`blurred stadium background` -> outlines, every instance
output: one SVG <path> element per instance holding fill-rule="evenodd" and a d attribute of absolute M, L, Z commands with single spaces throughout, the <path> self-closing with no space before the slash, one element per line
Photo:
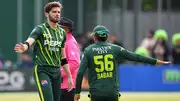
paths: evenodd
<path fill-rule="evenodd" d="M 1 30 L 0 39 L 0 101 L 39 101 L 34 81 L 32 76 L 32 72 L 33 65 L 31 56 L 32 52 L 30 51 L 23 54 L 16 54 L 13 50 L 15 44 L 21 42 L 25 41 L 34 26 L 45 21 L 43 9 L 45 4 L 51 1 L 60 1 L 63 6 L 62 16 L 67 17 L 73 20 L 75 24 L 75 28 L 74 35 L 78 42 L 82 53 L 85 47 L 92 43 L 92 39 L 88 35 L 97 24 L 103 24 L 109 29 L 110 33 L 109 42 L 122 46 L 131 51 L 133 51 L 139 54 L 164 60 L 169 60 L 173 62 L 173 64 L 169 66 L 163 66 L 157 67 L 144 64 L 128 62 L 123 60 L 120 65 L 119 72 L 120 86 L 120 90 L 122 94 L 121 101 L 180 101 L 180 48 L 180 35 L 179 37 L 180 29 L 180 0 L 10 0 L 12 1 L 5 0 L 1 0 L 0 7 L 2 11 L 0 22 L 1 22 L 0 26 Z M 82 85 L 84 90 L 81 101 L 88 101 L 87 92 L 88 86 L 87 77 L 85 74 Z M 165 44 L 162 44 L 157 41 L 162 39 Z"/>

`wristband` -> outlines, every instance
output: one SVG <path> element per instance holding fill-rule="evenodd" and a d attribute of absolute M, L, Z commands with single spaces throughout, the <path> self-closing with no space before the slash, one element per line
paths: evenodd
<path fill-rule="evenodd" d="M 61 59 L 61 66 L 66 65 L 64 64 L 68 64 L 68 62 L 66 58 L 62 58 L 64 59 Z"/>
<path fill-rule="evenodd" d="M 23 44 L 26 44 L 28 47 L 27 51 L 28 49 L 29 51 L 30 46 L 28 42 L 24 42 Z"/>

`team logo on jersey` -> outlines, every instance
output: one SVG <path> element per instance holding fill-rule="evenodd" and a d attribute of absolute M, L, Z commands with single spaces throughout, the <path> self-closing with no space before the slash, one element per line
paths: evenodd
<path fill-rule="evenodd" d="M 43 36 L 47 38 L 52 38 L 50 39 L 54 38 L 49 34 L 43 34 Z"/>
<path fill-rule="evenodd" d="M 61 41 L 57 41 L 49 40 L 44 40 L 44 45 L 56 46 L 60 47 L 61 45 Z"/>
<path fill-rule="evenodd" d="M 47 85 L 48 84 L 47 80 L 42 80 L 41 83 L 43 86 Z"/>

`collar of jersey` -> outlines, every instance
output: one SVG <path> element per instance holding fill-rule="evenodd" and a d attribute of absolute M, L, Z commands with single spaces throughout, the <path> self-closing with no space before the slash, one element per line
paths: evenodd
<path fill-rule="evenodd" d="M 106 42 L 101 41 L 97 41 L 96 44 L 106 44 L 108 42 L 104 41 Z"/>
<path fill-rule="evenodd" d="M 57 28 L 54 28 L 50 27 L 50 26 L 46 21 L 45 24 L 47 28 L 52 28 L 50 29 L 56 30 Z M 58 29 L 60 26 L 58 23 Z"/>

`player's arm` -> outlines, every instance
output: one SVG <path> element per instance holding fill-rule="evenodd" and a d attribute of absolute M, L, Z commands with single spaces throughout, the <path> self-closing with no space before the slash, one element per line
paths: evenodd
<path fill-rule="evenodd" d="M 78 95 L 80 94 L 81 90 L 81 88 L 83 76 L 88 66 L 88 60 L 87 56 L 86 51 L 85 51 L 82 57 L 80 65 L 77 76 L 76 81 L 76 90 L 75 94 Z"/>
<path fill-rule="evenodd" d="M 37 28 L 34 28 L 30 34 L 30 35 L 27 40 L 23 43 L 16 44 L 14 50 L 16 51 L 14 52 L 22 53 L 28 50 L 33 44 L 40 34 L 41 33 L 41 29 L 39 27 L 35 27 Z"/>
<path fill-rule="evenodd" d="M 142 56 L 143 55 L 139 55 L 135 53 L 124 49 L 124 48 L 121 47 L 119 48 L 120 52 L 120 56 L 121 56 L 128 60 L 138 62 L 146 63 L 154 65 L 168 64 L 172 63 L 168 61 L 166 62 L 167 61 L 162 61 L 154 58 Z"/>
<path fill-rule="evenodd" d="M 64 76 L 67 76 L 67 73 L 64 71 L 64 68 L 62 66 L 60 66 L 60 69 L 61 69 L 61 76 L 63 78 Z M 65 46 L 65 43 L 63 42 L 63 45 L 61 47 L 63 47 L 63 49 L 61 49 L 62 54 L 67 54 L 66 47 L 67 45 Z M 69 65 L 68 58 L 67 56 L 62 56 L 62 58 L 65 58 L 67 60 L 68 65 Z M 61 61 L 61 64 L 62 64 L 62 61 Z M 68 67 L 69 67 L 69 66 Z"/>
<path fill-rule="evenodd" d="M 80 95 L 82 82 L 83 76 L 88 66 L 88 61 L 86 51 L 84 51 L 84 53 L 82 57 L 80 65 L 77 76 L 76 81 L 76 89 L 74 97 L 74 101 L 78 101 L 80 99 Z"/>
<path fill-rule="evenodd" d="M 73 44 L 73 43 L 68 43 L 66 42 L 66 45 L 65 46 L 66 57 L 68 61 L 69 69 L 70 69 L 71 74 L 79 68 L 79 64 L 81 64 L 79 63 L 79 60 L 72 60 L 71 58 L 72 58 L 72 52 L 73 50 L 71 49 L 72 48 L 72 45 L 69 45 L 69 44 Z M 63 69 L 61 69 L 61 75 L 63 77 L 67 76 L 67 74 L 64 71 Z M 77 55 L 78 54 L 80 58 L 80 53 L 75 53 Z M 71 57 L 71 58 L 70 58 Z"/>
<path fill-rule="evenodd" d="M 62 46 L 61 51 L 61 56 L 62 54 L 61 61 L 61 66 L 63 69 L 64 70 L 63 75 L 64 75 L 67 74 L 68 78 L 72 78 L 69 68 L 68 61 L 66 57 L 65 45 L 66 39 L 66 33 L 63 29 L 64 40 L 62 41 L 61 48 Z M 64 74 L 64 73 L 65 73 L 66 74 Z"/>
<path fill-rule="evenodd" d="M 70 72 L 68 63 L 65 53 L 65 49 L 63 47 L 61 50 L 62 57 L 61 60 L 61 65 L 64 71 L 67 75 L 70 79 L 72 77 Z"/>

